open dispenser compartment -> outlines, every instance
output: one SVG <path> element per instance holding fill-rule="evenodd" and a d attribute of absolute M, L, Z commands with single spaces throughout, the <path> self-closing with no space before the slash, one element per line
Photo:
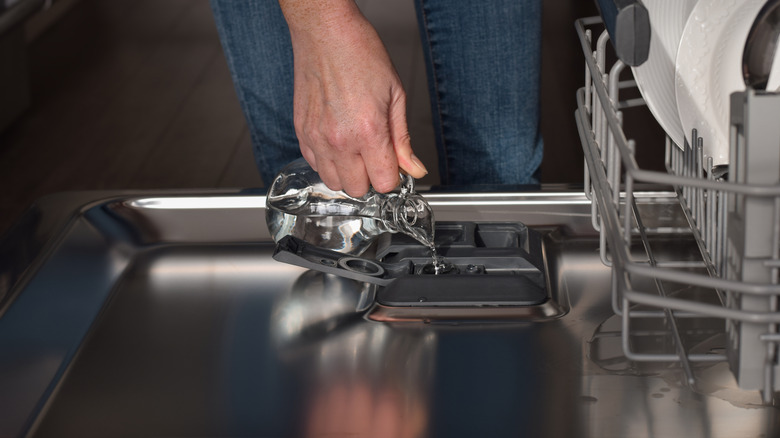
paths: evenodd
<path fill-rule="evenodd" d="M 562 315 L 563 309 L 553 297 L 546 272 L 542 234 L 519 223 L 440 222 L 436 224 L 435 244 L 439 255 L 445 258 L 448 265 L 444 272 L 434 273 L 430 249 L 404 234 L 386 234 L 379 239 L 373 257 L 355 257 L 317 247 L 290 236 L 279 241 L 274 256 L 276 260 L 372 284 L 374 306 L 368 313 L 370 319 L 385 321 L 486 320 L 544 319 Z"/>

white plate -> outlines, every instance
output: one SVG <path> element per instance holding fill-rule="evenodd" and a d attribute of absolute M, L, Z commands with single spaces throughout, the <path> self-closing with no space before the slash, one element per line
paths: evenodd
<path fill-rule="evenodd" d="M 775 46 L 775 51 L 773 61 L 767 83 L 766 91 L 771 91 L 780 92 L 780 44 Z"/>
<path fill-rule="evenodd" d="M 729 118 L 730 96 L 732 92 L 746 90 L 741 70 L 742 57 L 746 39 L 753 22 L 765 0 L 700 0 L 695 6 L 688 19 L 681 40 L 676 63 L 676 95 L 678 111 L 686 139 L 690 141 L 691 131 L 695 128 L 702 139 L 705 157 L 713 157 L 713 166 L 729 164 Z"/>
<path fill-rule="evenodd" d="M 683 145 L 684 133 L 680 120 L 676 101 L 675 88 L 675 65 L 679 44 L 687 20 L 697 1 L 698 0 L 646 0 L 643 2 L 648 12 L 651 25 L 651 42 L 648 59 L 640 66 L 632 68 L 638 87 L 652 114 L 671 139 L 679 146 Z"/>

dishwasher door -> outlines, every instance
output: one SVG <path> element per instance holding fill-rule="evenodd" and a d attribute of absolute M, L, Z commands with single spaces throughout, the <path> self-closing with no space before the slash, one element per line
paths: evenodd
<path fill-rule="evenodd" d="M 780 430 L 776 407 L 761 404 L 760 392 L 738 390 L 726 363 L 696 365 L 695 373 L 703 378 L 692 388 L 676 363 L 634 363 L 622 356 L 620 320 L 612 311 L 612 271 L 600 260 L 599 239 L 591 224 L 591 203 L 582 193 L 544 190 L 533 193 L 425 194 L 440 221 L 523 223 L 542 234 L 548 285 L 561 311 L 549 318 L 458 318 L 381 321 L 370 317 L 377 307 L 368 284 L 273 261 L 275 246 L 266 230 L 264 196 L 228 193 L 102 194 L 86 203 L 84 193 L 66 213 L 62 199 L 40 204 L 1 245 L 0 358 L 0 436 L 62 437 L 165 436 L 307 437 L 314 436 L 427 437 L 479 436 L 590 437 L 741 437 L 776 436 Z M 725 330 L 720 324 L 698 319 L 680 327 L 684 337 L 702 351 L 719 348 Z M 646 206 L 660 224 L 681 221 L 676 197 L 661 193 L 648 195 Z M 630 342 L 663 350 L 668 328 L 650 323 L 634 331 Z M 697 255 L 691 240 L 651 235 L 678 258 L 685 252 Z M 490 290 L 489 280 L 479 287 Z"/>

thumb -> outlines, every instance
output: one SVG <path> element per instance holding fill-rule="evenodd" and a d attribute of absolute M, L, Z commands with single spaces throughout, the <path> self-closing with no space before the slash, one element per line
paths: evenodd
<path fill-rule="evenodd" d="M 390 117 L 389 123 L 390 135 L 400 168 L 408 174 L 415 178 L 421 178 L 429 172 L 413 152 L 411 145 L 406 116 L 406 100 L 404 92 L 402 90 L 397 97 L 392 101 L 389 113 Z"/>

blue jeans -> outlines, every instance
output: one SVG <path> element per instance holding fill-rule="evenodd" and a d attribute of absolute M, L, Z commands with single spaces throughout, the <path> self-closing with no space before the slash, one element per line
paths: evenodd
<path fill-rule="evenodd" d="M 539 89 L 541 14 L 541 0 L 488 0 L 481 2 L 462 0 L 415 0 L 426 63 L 442 185 L 503 184 L 536 184 L 542 156 L 542 141 L 539 128 Z M 237 94 L 250 129 L 257 166 L 266 185 L 270 184 L 277 172 L 300 155 L 293 123 L 293 58 L 289 32 L 277 0 L 210 0 L 227 61 L 231 71 Z"/>

